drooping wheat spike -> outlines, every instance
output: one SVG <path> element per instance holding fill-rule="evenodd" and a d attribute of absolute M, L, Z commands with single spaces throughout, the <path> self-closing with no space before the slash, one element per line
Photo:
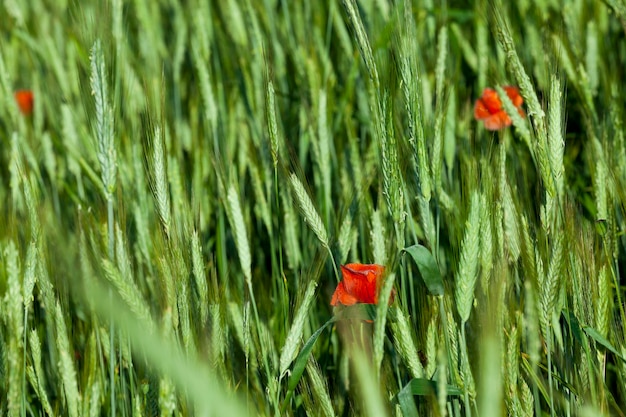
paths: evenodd
<path fill-rule="evenodd" d="M 511 405 L 515 404 L 519 404 L 519 393 L 518 389 L 519 369 L 519 362 L 520 350 L 519 341 L 520 331 L 519 326 L 514 325 L 506 337 L 506 351 L 503 352 L 504 356 L 505 384 L 506 401 Z"/>
<path fill-rule="evenodd" d="M 191 314 L 190 303 L 189 286 L 187 280 L 181 280 L 178 282 L 177 297 L 177 308 L 180 325 L 180 332 L 183 346 L 187 354 L 191 354 L 196 351 L 195 343 L 192 332 L 191 321 Z"/>
<path fill-rule="evenodd" d="M 276 170 L 279 158 L 279 149 L 278 128 L 275 103 L 275 93 L 273 83 L 270 79 L 267 83 L 266 96 L 266 115 L 270 141 L 270 150 L 274 167 Z"/>
<path fill-rule="evenodd" d="M 420 378 L 424 377 L 424 369 L 419 359 L 417 350 L 411 332 L 411 328 L 408 319 L 400 307 L 396 312 L 396 318 L 390 324 L 394 338 L 394 343 L 398 352 L 408 368 L 410 373 L 413 378 Z"/>
<path fill-rule="evenodd" d="M 89 417 L 96 417 L 100 416 L 101 400 L 100 398 L 101 394 L 101 389 L 100 382 L 97 380 L 91 384 L 91 388 L 89 391 L 89 397 L 84 399 L 89 399 L 89 403 L 83 406 L 83 410 L 88 409 L 89 413 L 88 412 Z"/>
<path fill-rule="evenodd" d="M 418 59 L 416 55 L 417 43 L 414 27 L 415 23 L 410 13 L 404 13 L 406 33 L 402 35 L 400 54 L 400 72 L 408 122 L 409 143 L 411 147 L 417 171 L 421 195 L 426 201 L 430 201 L 431 195 L 431 186 L 429 160 L 426 149 L 422 111 L 422 94 L 421 87 L 422 81 L 420 76 Z"/>
<path fill-rule="evenodd" d="M 115 267 L 113 263 L 106 259 L 102 259 L 102 267 L 106 277 L 118 291 L 122 299 L 126 302 L 130 309 L 145 326 L 152 330 L 156 328 L 152 318 L 149 307 L 131 276 L 125 276 L 121 274 L 119 269 Z"/>
<path fill-rule="evenodd" d="M 518 108 L 514 105 L 504 89 L 498 85 L 495 88 L 502 103 L 504 109 L 511 119 L 513 124 L 524 141 L 532 155 L 534 156 L 534 148 L 531 134 L 526 121 L 519 113 Z"/>
<path fill-rule="evenodd" d="M 290 181 L 300 208 L 306 222 L 315 234 L 318 239 L 325 248 L 329 248 L 327 232 L 321 218 L 318 213 L 313 203 L 301 182 L 296 175 L 292 173 L 290 176 Z"/>
<path fill-rule="evenodd" d="M 540 321 L 544 337 L 548 338 L 548 330 L 555 310 L 562 278 L 561 275 L 563 256 L 564 244 L 563 240 L 564 238 L 562 234 L 555 234 L 554 241 L 552 244 L 551 257 L 547 273 L 540 287 L 540 303 L 541 307 L 540 314 Z"/>
<path fill-rule="evenodd" d="M 282 377 L 297 355 L 297 349 L 300 344 L 306 320 L 308 316 L 310 308 L 313 302 L 317 285 L 316 281 L 311 280 L 308 285 L 301 305 L 299 307 L 288 334 L 281 352 L 279 363 L 279 373 Z"/>
<path fill-rule="evenodd" d="M 449 344 L 447 348 L 450 352 L 448 356 L 449 362 L 449 371 L 452 375 L 452 380 L 459 386 L 463 386 L 464 383 L 460 373 L 460 346 L 459 327 L 453 313 L 451 308 L 446 310 L 446 318 L 445 323 L 447 324 L 446 328 Z M 439 343 L 437 347 L 438 349 L 437 357 L 435 359 L 438 363 L 441 359 L 439 357 L 442 349 L 446 349 L 446 347 L 443 343 Z M 439 367 L 439 363 L 436 365 Z"/>
<path fill-rule="evenodd" d="M 445 117 L 444 83 L 446 66 L 446 60 L 448 49 L 448 37 L 447 26 L 442 26 L 439 32 L 437 47 L 437 57 L 435 73 L 436 83 L 436 110 L 434 138 L 432 150 L 431 162 L 432 178 L 437 192 L 441 187 L 441 179 L 443 156 L 442 152 L 443 148 L 443 141 Z"/>
<path fill-rule="evenodd" d="M 220 371 L 224 370 L 225 366 L 224 360 L 227 345 L 226 340 L 225 327 L 223 322 L 222 311 L 218 304 L 211 304 L 209 307 L 209 312 L 211 328 L 211 332 L 210 357 L 213 365 Z M 242 327 L 234 326 L 235 337 L 239 336 L 238 339 L 240 343 L 243 347 L 243 336 Z"/>
<path fill-rule="evenodd" d="M 320 410 L 316 410 L 316 414 L 321 411 L 321 415 L 328 417 L 334 417 L 335 415 L 327 384 L 321 371 L 318 364 L 317 364 L 312 356 L 307 363 L 307 371 L 310 381 L 310 385 L 312 389 L 313 396 L 319 406 Z"/>
<path fill-rule="evenodd" d="M 251 282 L 252 277 L 251 266 L 251 258 L 250 247 L 244 219 L 239 199 L 239 197 L 234 185 L 231 185 L 228 190 L 227 201 L 227 209 L 229 213 L 229 218 L 232 227 L 240 262 L 244 276 L 247 282 Z"/>
<path fill-rule="evenodd" d="M 2 317 L 8 325 L 9 333 L 5 339 L 8 343 L 8 348 L 5 354 L 7 359 L 3 361 L 7 374 L 7 411 L 10 416 L 19 416 L 22 411 L 22 400 L 24 395 L 22 382 L 23 370 L 23 335 L 24 329 L 23 316 L 24 312 L 22 300 L 22 287 L 20 283 L 21 270 L 18 258 L 18 251 L 13 240 L 9 240 L 4 249 L 4 258 L 7 277 L 7 287 L 6 301 L 2 303 L 3 307 Z"/>
<path fill-rule="evenodd" d="M 202 250 L 197 230 L 194 230 L 191 237 L 191 245 L 192 267 L 195 285 L 198 293 L 198 306 L 200 318 L 200 322 L 202 329 L 206 326 L 208 315 L 208 287 L 203 263 Z"/>
<path fill-rule="evenodd" d="M 289 269 L 293 270 L 298 268 L 302 262 L 302 253 L 300 249 L 300 243 L 298 238 L 299 234 L 299 229 L 292 203 L 288 197 L 288 192 L 281 190 L 280 192 L 282 203 L 282 207 L 284 211 L 284 227 L 282 228 L 284 235 L 284 248 Z"/>
<path fill-rule="evenodd" d="M 164 257 L 158 260 L 159 270 L 159 275 L 158 277 L 162 291 L 161 298 L 165 304 L 162 317 L 161 316 L 160 326 L 165 337 L 171 337 L 172 331 L 178 330 L 179 320 L 178 314 L 176 314 L 176 306 L 177 302 L 176 297 L 176 291 L 177 289 L 175 272 L 172 260 L 168 258 Z M 122 296 L 122 291 L 118 290 Z M 114 279 L 114 275 L 110 276 Z"/>
<path fill-rule="evenodd" d="M 41 403 L 44 410 L 49 417 L 54 415 L 49 401 L 45 387 L 46 387 L 46 382 L 42 366 L 41 351 L 41 343 L 38 334 L 36 330 L 31 330 L 29 337 L 29 344 L 31 353 L 32 363 L 33 365 L 27 368 L 28 375 L 32 385 L 35 387 L 37 395 Z"/>
<path fill-rule="evenodd" d="M 526 72 L 517 53 L 513 39 L 507 22 L 501 13 L 497 12 L 495 15 L 495 30 L 496 36 L 500 45 L 504 50 L 507 58 L 506 60 L 508 68 L 515 78 L 520 88 L 521 94 L 526 101 L 528 106 L 528 113 L 533 124 L 537 139 L 535 142 L 534 152 L 538 161 L 539 169 L 544 185 L 549 195 L 554 195 L 555 189 L 552 175 L 550 171 L 549 159 L 547 152 L 547 136 L 545 118 L 545 114 L 529 76 Z M 496 88 L 502 98 L 506 100 L 506 95 L 501 88 Z M 510 109 L 512 117 L 515 117 L 513 109 Z"/>
<path fill-rule="evenodd" d="M 460 259 L 455 281 L 455 298 L 457 309 L 462 322 L 464 323 L 468 320 L 474 300 L 474 292 L 478 270 L 480 235 L 480 197 L 479 193 L 475 191 L 472 195 L 470 205 L 470 211 L 467 219 L 465 223 L 465 234 L 462 242 L 461 249 Z"/>
<path fill-rule="evenodd" d="M 163 139 L 161 129 L 157 126 L 154 133 L 153 144 L 152 165 L 154 180 L 153 190 L 159 216 L 166 236 L 171 237 L 171 212 L 170 197 L 167 177 L 166 158 Z"/>
<path fill-rule="evenodd" d="M 77 375 L 75 369 L 74 362 L 72 358 L 73 352 L 71 348 L 67 333 L 67 329 L 60 304 L 57 301 L 55 312 L 57 346 L 59 353 L 59 358 L 58 368 L 63 387 L 63 392 L 66 399 L 67 414 L 71 417 L 78 417 L 79 413 L 80 396 L 78 388 Z"/>
<path fill-rule="evenodd" d="M 560 79 L 557 75 L 553 74 L 550 80 L 550 90 L 548 102 L 548 155 L 550 162 L 550 166 L 556 187 L 557 195 L 562 199 L 564 188 L 564 170 L 563 159 L 565 144 L 562 123 L 563 119 L 562 102 L 562 92 Z"/>
<path fill-rule="evenodd" d="M 519 382 L 521 394 L 521 399 L 522 415 L 527 416 L 534 416 L 534 407 L 535 403 L 534 399 L 533 394 L 525 379 L 520 377 Z"/>
<path fill-rule="evenodd" d="M 404 194 L 402 184 L 402 176 L 399 165 L 398 154 L 398 145 L 393 128 L 391 109 L 387 97 L 383 98 L 383 103 L 382 107 L 375 97 L 371 97 L 370 107 L 374 116 L 374 126 L 379 145 L 379 149 L 381 157 L 383 190 L 387 205 L 396 227 L 396 232 L 397 246 L 402 249 L 404 236 L 400 231 L 405 220 L 404 205 Z"/>
<path fill-rule="evenodd" d="M 435 315 L 429 320 L 426 336 L 426 351 L 425 353 L 427 361 L 425 371 L 425 377 L 430 378 L 432 377 L 436 369 L 437 361 L 437 340 L 439 337 L 438 327 L 439 323 L 439 318 Z"/>
<path fill-rule="evenodd" d="M 487 203 L 485 194 L 481 194 L 480 221 L 480 236 L 481 234 L 480 245 L 481 287 L 484 293 L 488 293 L 488 287 L 491 275 L 491 271 L 493 267 L 494 254 L 493 253 L 493 236 L 491 220 L 491 209 Z"/>
<path fill-rule="evenodd" d="M 603 265 L 598 274 L 598 295 L 594 298 L 597 304 L 596 313 L 596 328 L 601 335 L 606 338 L 609 332 L 609 327 L 611 319 L 611 310 L 613 302 L 613 296 L 611 278 L 606 265 Z"/>
<path fill-rule="evenodd" d="M 161 416 L 169 417 L 172 416 L 177 407 L 176 389 L 173 383 L 169 377 L 161 377 L 159 383 L 159 394 L 158 399 L 159 409 L 161 413 Z"/>
<path fill-rule="evenodd" d="M 338 256 L 338 261 L 341 265 L 346 262 L 349 252 L 351 243 L 356 232 L 353 227 L 352 222 L 352 215 L 349 213 L 347 213 L 341 226 L 339 232 L 337 243 L 339 255 Z"/>
<path fill-rule="evenodd" d="M 496 38 L 506 54 L 509 71 L 513 74 L 521 90 L 521 94 L 528 103 L 529 115 L 532 116 L 533 124 L 538 132 L 539 138 L 545 141 L 545 112 L 540 104 L 536 93 L 529 76 L 526 72 L 517 53 L 513 39 L 507 22 L 502 14 L 496 13 L 496 21 L 495 30 Z M 506 94 L 501 94 L 500 97 L 506 96 Z"/>
<path fill-rule="evenodd" d="M 535 241 L 531 237 L 528 221 L 525 215 L 520 214 L 521 244 L 521 260 L 524 273 L 527 278 L 533 280 L 537 280 L 537 276 L 535 260 Z"/>
<path fill-rule="evenodd" d="M 599 221 L 607 220 L 609 215 L 608 206 L 608 189 L 609 173 L 605 158 L 603 149 L 601 144 L 597 138 L 593 138 L 592 143 L 594 151 L 595 165 L 595 174 L 593 178 L 594 191 L 596 207 L 596 219 Z"/>
<path fill-rule="evenodd" d="M 95 130 L 97 149 L 97 156 L 100 164 L 102 181 L 104 186 L 105 196 L 107 200 L 112 200 L 116 184 L 117 158 L 114 139 L 113 122 L 113 114 L 109 100 L 107 77 L 105 69 L 104 55 L 102 49 L 101 42 L 98 38 L 95 42 L 92 48 L 90 57 L 91 65 L 91 87 L 95 102 L 96 117 Z"/>
<path fill-rule="evenodd" d="M 513 201 L 511 189 L 509 184 L 507 181 L 504 185 L 504 192 L 502 204 L 503 212 L 503 222 L 505 242 L 508 252 L 509 260 L 513 263 L 517 262 L 521 252 L 520 245 L 519 229 L 517 221 L 518 217 L 517 210 Z"/>
<path fill-rule="evenodd" d="M 38 241 L 37 237 L 34 237 L 29 246 L 27 251 L 24 271 L 23 292 L 24 311 L 28 312 L 34 300 L 33 291 L 35 285 L 37 281 L 37 271 L 39 259 L 38 258 Z"/>
<path fill-rule="evenodd" d="M 379 86 L 379 79 L 377 67 L 373 55 L 372 51 L 363 23 L 359 14 L 358 7 L 355 0 L 343 0 L 343 3 L 351 23 L 353 27 L 357 43 L 369 74 L 370 78 L 374 84 L 374 88 L 377 90 Z"/>

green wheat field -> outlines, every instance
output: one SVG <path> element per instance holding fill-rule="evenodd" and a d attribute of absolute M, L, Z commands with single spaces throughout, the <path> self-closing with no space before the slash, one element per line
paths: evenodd
<path fill-rule="evenodd" d="M 0 415 L 15 416 L 590 416 L 624 416 L 626 412 L 626 193 L 626 0 L 325 0 L 90 0 L 3 0 L 0 11 Z M 342 277 L 340 266 L 351 263 L 385 265 L 377 290 L 384 303 L 331 307 L 331 297 Z M 474 106 L 486 87 L 496 90 L 512 125 L 491 131 L 474 117 Z M 520 114 L 505 93 L 504 87 L 517 86 L 523 99 Z M 32 108 L 15 99 L 18 90 L 32 90 Z"/>

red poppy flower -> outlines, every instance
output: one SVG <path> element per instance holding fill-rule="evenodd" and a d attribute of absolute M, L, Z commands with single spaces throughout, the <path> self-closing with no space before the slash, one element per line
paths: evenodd
<path fill-rule="evenodd" d="M 34 97 L 32 90 L 18 90 L 14 93 L 14 97 L 21 111 L 25 115 L 30 115 L 33 109 Z"/>
<path fill-rule="evenodd" d="M 494 131 L 510 126 L 512 122 L 510 118 L 504 109 L 496 91 L 490 88 L 485 88 L 481 97 L 476 101 L 474 109 L 474 116 L 478 121 L 482 120 L 486 129 Z M 525 114 L 521 107 L 523 100 L 517 88 L 512 86 L 505 86 L 504 89 L 512 102 L 518 110 L 519 114 L 525 118 Z"/>
<path fill-rule="evenodd" d="M 383 281 L 384 266 L 373 264 L 365 264 L 351 263 L 353 264 L 342 265 L 341 268 L 343 279 L 337 286 L 330 303 L 333 306 L 341 305 L 348 306 L 358 303 L 371 304 L 378 304 L 378 294 Z M 394 295 L 392 292 L 389 303 L 393 301 Z"/>

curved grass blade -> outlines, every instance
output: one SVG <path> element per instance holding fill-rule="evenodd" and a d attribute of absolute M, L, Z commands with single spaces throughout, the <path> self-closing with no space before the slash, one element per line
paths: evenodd
<path fill-rule="evenodd" d="M 288 404 L 295 389 L 302 376 L 304 370 L 308 361 L 309 356 L 316 341 L 324 330 L 337 320 L 337 315 L 329 320 L 316 331 L 308 340 L 304 345 L 295 360 L 290 376 L 288 384 L 288 390 L 285 399 L 281 408 L 281 414 L 284 410 L 286 405 Z"/>
<path fill-rule="evenodd" d="M 425 247 L 419 244 L 415 244 L 402 250 L 409 254 L 417 266 L 423 281 L 431 295 L 439 296 L 444 294 L 443 280 L 437 263 L 429 250 Z"/>
<path fill-rule="evenodd" d="M 601 335 L 598 331 L 591 327 L 587 326 L 583 327 L 583 329 L 586 334 L 608 350 L 612 352 L 615 356 L 619 358 L 626 363 L 626 358 L 619 353 L 616 349 L 611 343 L 611 342 Z"/>

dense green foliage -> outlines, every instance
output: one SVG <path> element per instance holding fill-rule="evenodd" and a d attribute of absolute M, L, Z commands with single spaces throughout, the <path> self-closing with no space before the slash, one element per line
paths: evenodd
<path fill-rule="evenodd" d="M 626 404 L 626 320 L 622 271 L 626 266 L 626 156 L 623 85 L 626 62 L 626 4 L 625 0 L 423 1 L 135 0 L 129 1 L 5 0 L 0 8 L 0 196 L 0 414 L 12 416 L 273 415 L 455 415 L 623 415 Z M 390 306 L 331 308 L 328 302 L 340 277 L 338 265 L 355 262 L 386 265 L 380 300 L 396 294 Z M 474 103 L 485 87 L 495 88 L 503 98 L 503 86 L 517 85 L 524 100 L 522 117 L 507 98 L 502 101 L 514 125 L 491 133 L 474 119 Z M 34 92 L 33 114 L 22 114 L 12 95 L 20 88 Z"/>

